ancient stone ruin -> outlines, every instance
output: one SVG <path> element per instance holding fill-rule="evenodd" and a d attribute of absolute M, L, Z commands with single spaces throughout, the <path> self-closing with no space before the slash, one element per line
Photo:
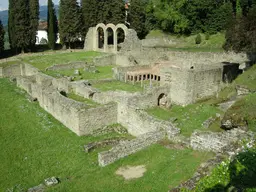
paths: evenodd
<path fill-rule="evenodd" d="M 41 72 L 36 68 L 28 64 L 23 63 L 0 68 L 0 77 L 15 77 L 17 81 L 17 86 L 25 90 L 33 99 L 38 101 L 39 105 L 75 133 L 79 136 L 91 134 L 96 131 L 108 125 L 118 123 L 127 128 L 128 132 L 137 138 L 131 140 L 117 142 L 111 150 L 99 153 L 98 158 L 99 166 L 105 166 L 161 140 L 167 138 L 175 142 L 180 140 L 180 129 L 171 122 L 159 120 L 147 114 L 144 109 L 157 106 L 164 107 L 168 107 L 173 104 L 184 105 L 193 103 L 200 99 L 217 94 L 223 83 L 231 82 L 233 78 L 228 75 L 235 70 L 239 71 L 239 68 L 235 67 L 230 63 L 238 63 L 242 64 L 248 62 L 247 56 L 243 54 L 225 53 L 199 53 L 171 52 L 164 48 L 158 48 L 145 40 L 139 40 L 136 33 L 133 29 L 128 29 L 124 24 L 112 25 L 99 24 L 95 27 L 90 28 L 87 34 L 85 42 L 85 50 L 101 51 L 107 53 L 101 57 L 93 58 L 93 66 L 102 66 L 112 64 L 117 65 L 113 70 L 113 79 L 131 84 L 140 83 L 145 88 L 143 92 L 130 93 L 125 91 L 110 91 L 102 92 L 91 86 L 86 80 L 76 81 L 63 77 L 59 78 L 55 78 L 47 75 Z M 195 134 L 192 135 L 191 141 L 186 143 L 196 149 L 215 151 L 229 144 L 227 143 L 218 144 L 225 138 L 230 138 L 230 133 L 224 136 L 216 135 L 214 142 L 218 145 L 217 149 L 209 146 L 209 139 L 210 135 Z M 92 63 L 74 62 L 69 64 L 55 65 L 51 66 L 46 70 L 52 70 L 75 69 L 83 68 L 88 71 L 96 70 L 91 65 Z M 65 96 L 65 94 L 73 93 L 82 97 L 90 99 L 99 104 L 96 106 L 91 106 L 81 102 L 75 101 Z M 111 45 L 108 44 L 108 35 L 110 29 L 113 36 L 113 40 Z M 123 30 L 124 40 L 121 44 L 118 39 L 120 30 Z M 243 134 L 239 132 L 239 134 L 232 134 L 235 136 Z"/>

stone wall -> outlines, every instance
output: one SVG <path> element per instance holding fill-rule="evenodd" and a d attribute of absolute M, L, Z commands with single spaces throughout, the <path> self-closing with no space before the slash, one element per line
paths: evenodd
<path fill-rule="evenodd" d="M 226 150 L 232 149 L 232 145 L 239 141 L 241 141 L 242 138 L 246 138 L 246 136 L 250 137 L 250 133 L 246 133 L 246 132 L 240 129 L 233 129 L 228 131 L 222 132 L 195 132 L 191 135 L 190 140 L 190 145 L 193 149 L 198 150 L 218 152 L 222 152 Z"/>
<path fill-rule="evenodd" d="M 95 130 L 107 125 L 113 124 L 117 122 L 117 104 L 114 103 L 103 106 L 99 106 L 95 108 L 91 108 L 87 105 L 83 103 L 75 101 L 64 96 L 60 94 L 56 88 L 52 86 L 51 77 L 48 78 L 47 75 L 42 74 L 38 73 L 37 75 L 28 77 L 17 77 L 17 85 L 27 91 L 32 97 L 37 99 L 41 107 L 51 114 L 58 120 L 78 135 L 84 135 L 92 133 L 94 129 Z"/>
<path fill-rule="evenodd" d="M 119 144 L 111 149 L 111 150 L 99 153 L 98 155 L 98 159 L 99 165 L 103 167 L 129 155 L 141 150 L 163 139 L 164 139 L 165 135 L 164 132 L 151 132 L 146 134 L 138 136 L 137 138 L 130 141 L 124 141 Z"/>
<path fill-rule="evenodd" d="M 93 65 L 97 66 L 101 66 L 112 65 L 116 64 L 116 55 L 114 54 L 102 54 L 104 55 L 93 58 Z"/>
<path fill-rule="evenodd" d="M 123 102 L 118 104 L 118 123 L 122 124 L 125 128 L 126 127 L 129 133 L 135 136 L 137 136 L 150 132 L 155 131 L 164 130 L 173 136 L 178 134 L 180 133 L 180 129 L 176 128 L 171 122 L 166 121 L 157 119 L 147 114 L 144 110 L 136 109 L 137 108 L 126 103 Z"/>
<path fill-rule="evenodd" d="M 12 64 L 14 65 L 10 65 L 5 67 L 0 67 L 0 77 L 13 77 L 21 75 L 20 64 Z"/>

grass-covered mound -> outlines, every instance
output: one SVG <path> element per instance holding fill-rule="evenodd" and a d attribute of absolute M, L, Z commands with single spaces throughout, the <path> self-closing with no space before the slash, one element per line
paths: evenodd
<path fill-rule="evenodd" d="M 57 51 L 55 52 L 47 52 L 40 54 L 37 53 L 24 55 L 20 55 L 16 56 L 15 61 L 9 61 L 1 63 L 0 62 L 0 67 L 20 63 L 22 62 L 30 64 L 39 69 L 43 71 L 48 67 L 53 66 L 51 65 L 65 64 L 69 62 L 76 61 L 82 61 L 89 62 L 93 60 L 93 58 L 101 55 L 104 53 L 102 53 L 91 51 L 86 52 L 82 51 L 74 52 L 69 52 Z"/>
<path fill-rule="evenodd" d="M 217 113 L 221 114 L 222 113 L 217 107 L 205 104 L 205 105 L 198 103 L 199 104 L 194 104 L 188 105 L 184 107 L 176 105 L 173 106 L 169 109 L 165 109 L 157 107 L 146 110 L 149 114 L 161 119 L 168 121 L 169 120 L 177 119 L 177 120 L 173 122 L 181 129 L 181 133 L 185 136 L 190 136 L 192 132 L 196 129 L 206 130 L 219 131 L 220 131 L 219 125 L 212 124 L 209 128 L 209 129 L 204 128 L 202 124 L 206 120 L 211 117 L 215 118 Z"/>
<path fill-rule="evenodd" d="M 27 100 L 24 93 L 13 84 L 6 79 L 0 79 L 0 107 L 1 111 L 0 116 L 0 170 L 1 174 L 0 181 L 0 187 L 1 191 L 7 191 L 7 189 L 26 189 L 38 185 L 46 178 L 54 176 L 58 177 L 61 183 L 47 190 L 54 192 L 59 191 L 82 192 L 88 191 L 93 192 L 126 192 L 148 191 L 153 192 L 166 191 L 170 188 L 191 177 L 201 162 L 210 158 L 212 154 L 194 151 L 190 149 L 179 150 L 167 148 L 159 144 L 154 145 L 144 150 L 116 162 L 104 168 L 99 167 L 97 160 L 98 152 L 104 149 L 98 149 L 88 154 L 84 152 L 83 145 L 94 141 L 98 141 L 102 139 L 123 136 L 116 133 L 96 137 L 90 136 L 84 137 L 79 137 L 69 130 L 47 113 L 36 103 L 32 103 Z M 127 165 L 145 165 L 147 170 L 143 177 L 135 180 L 126 181 L 114 173 L 118 168 Z"/>
<path fill-rule="evenodd" d="M 112 68 L 115 66 L 111 65 L 107 65 L 109 66 L 99 66 L 95 67 L 95 72 L 91 72 L 87 71 L 84 69 L 78 69 L 80 73 L 79 75 L 75 75 L 74 73 L 75 69 L 64 70 L 52 71 L 51 70 L 44 72 L 47 74 L 56 78 L 64 76 L 73 77 L 74 77 L 74 80 L 88 79 L 88 80 L 92 79 L 96 80 L 101 79 L 108 79 L 113 77 L 113 73 Z"/>
<path fill-rule="evenodd" d="M 171 41 L 176 42 L 176 44 L 171 44 L 167 46 L 170 50 L 177 51 L 201 52 L 222 52 L 224 51 L 222 47 L 225 41 L 225 35 L 222 33 L 218 33 L 210 36 L 206 34 L 200 34 L 202 38 L 201 39 L 201 43 L 196 45 L 195 40 L 197 34 L 188 36 L 175 35 L 173 34 L 165 33 L 159 30 L 152 30 L 147 36 L 147 38 L 162 38 L 167 39 Z"/>
<path fill-rule="evenodd" d="M 100 81 L 96 83 L 92 83 L 94 84 L 92 86 L 102 91 L 119 91 L 117 90 L 123 91 L 134 92 L 143 91 L 143 88 L 138 84 L 133 85 L 129 83 L 127 83 L 120 81 L 115 80 L 111 81 L 107 81 L 103 82 Z"/>

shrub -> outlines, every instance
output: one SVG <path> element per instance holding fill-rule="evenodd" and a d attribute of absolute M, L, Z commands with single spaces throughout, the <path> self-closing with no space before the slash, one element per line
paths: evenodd
<path fill-rule="evenodd" d="M 205 35 L 205 40 L 209 40 L 210 39 L 210 35 L 211 34 L 207 33 Z"/>
<path fill-rule="evenodd" d="M 195 43 L 198 44 L 200 44 L 202 40 L 201 36 L 202 35 L 198 34 L 195 39 Z"/>

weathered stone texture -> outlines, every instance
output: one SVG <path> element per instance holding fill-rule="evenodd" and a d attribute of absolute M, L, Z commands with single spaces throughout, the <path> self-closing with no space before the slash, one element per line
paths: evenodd
<path fill-rule="evenodd" d="M 137 138 L 130 141 L 124 141 L 119 144 L 111 149 L 111 150 L 99 153 L 98 155 L 98 159 L 99 165 L 103 167 L 116 161 L 117 160 L 127 156 L 143 149 L 163 139 L 165 136 L 164 132 L 151 132 L 146 134 L 138 136 Z"/>
<path fill-rule="evenodd" d="M 216 132 L 194 132 L 191 137 L 190 140 L 190 146 L 194 149 L 196 150 L 211 151 L 218 153 L 218 152 L 222 152 L 233 145 L 235 142 L 239 141 L 242 137 L 246 137 L 247 135 L 248 134 L 244 131 L 239 129 L 235 129 L 227 131 L 214 133 Z"/>
<path fill-rule="evenodd" d="M 21 75 L 20 64 L 12 64 L 14 65 L 10 65 L 5 67 L 0 67 L 0 77 L 14 77 L 19 76 Z"/>

